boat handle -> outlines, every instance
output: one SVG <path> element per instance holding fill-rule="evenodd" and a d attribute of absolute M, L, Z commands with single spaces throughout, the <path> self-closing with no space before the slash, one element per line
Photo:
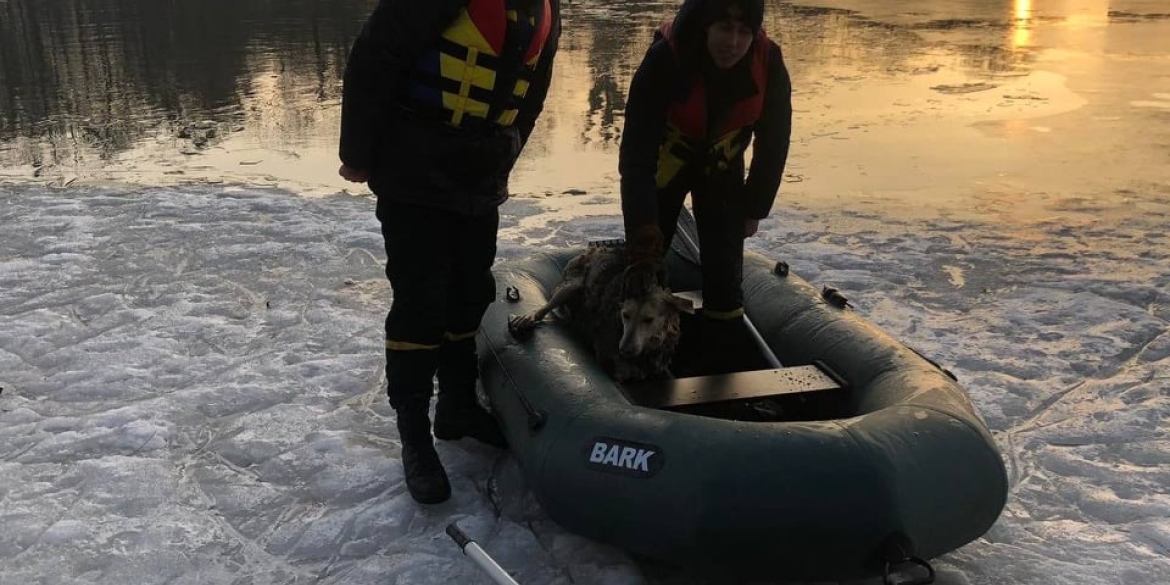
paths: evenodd
<path fill-rule="evenodd" d="M 539 409 L 533 409 L 528 411 L 528 422 L 529 430 L 533 433 L 539 432 L 544 426 L 547 421 L 547 414 Z"/>
<path fill-rule="evenodd" d="M 884 585 L 927 585 L 935 582 L 935 570 L 927 561 L 918 557 L 911 556 L 900 560 L 894 561 L 886 561 L 883 576 L 883 581 Z M 914 567 L 918 567 L 926 569 L 926 574 L 912 579 L 892 579 L 893 573 L 907 570 Z"/>
<path fill-rule="evenodd" d="M 927 585 L 935 582 L 935 570 L 928 561 L 913 555 L 913 545 L 908 536 L 900 532 L 895 532 L 889 536 L 883 545 L 881 555 L 884 559 L 883 585 Z M 915 577 L 910 577 L 906 574 L 916 568 L 925 569 L 926 574 Z M 901 577 L 897 579 L 892 578 L 895 573 L 902 573 Z"/>

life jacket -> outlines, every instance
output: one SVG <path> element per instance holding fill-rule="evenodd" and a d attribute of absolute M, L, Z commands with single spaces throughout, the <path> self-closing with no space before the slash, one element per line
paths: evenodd
<path fill-rule="evenodd" d="M 425 115 L 439 118 L 452 126 L 464 127 L 488 123 L 500 126 L 513 126 L 551 31 L 554 17 L 549 0 L 470 0 L 450 26 L 444 30 L 438 43 L 417 60 L 408 75 L 407 106 Z"/>
<path fill-rule="evenodd" d="M 752 48 L 745 57 L 751 59 L 751 77 L 758 89 L 756 93 L 733 104 L 713 129 L 708 127 L 707 94 L 705 86 L 699 74 L 695 74 L 685 98 L 671 103 L 668 109 L 666 135 L 660 150 L 657 175 L 657 187 L 662 188 L 670 184 L 685 166 L 697 164 L 705 176 L 728 169 L 733 161 L 744 153 L 751 140 L 753 126 L 761 117 L 764 105 L 770 52 L 770 41 L 761 28 L 753 41 Z M 681 48 L 676 45 L 671 21 L 666 21 L 657 32 L 670 43 L 676 58 L 680 56 Z"/>

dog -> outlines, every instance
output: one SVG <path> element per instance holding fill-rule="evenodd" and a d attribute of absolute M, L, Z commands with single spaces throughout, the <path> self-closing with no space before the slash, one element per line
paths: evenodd
<path fill-rule="evenodd" d="M 590 247 L 567 264 L 548 302 L 532 314 L 510 317 L 509 330 L 514 336 L 522 337 L 536 327 L 553 310 L 562 307 L 567 309 L 572 324 L 587 337 L 601 366 L 617 382 L 670 378 L 669 366 L 680 337 L 681 312 L 694 314 L 693 301 L 675 296 L 665 285 L 665 270 L 661 263 L 639 262 L 627 266 L 623 249 L 619 246 L 605 245 Z"/>

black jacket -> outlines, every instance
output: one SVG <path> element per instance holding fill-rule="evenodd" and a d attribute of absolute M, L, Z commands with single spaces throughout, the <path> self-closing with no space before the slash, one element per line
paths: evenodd
<path fill-rule="evenodd" d="M 462 130 L 416 115 L 403 107 L 409 67 L 435 46 L 444 30 L 452 23 L 469 0 L 380 0 L 351 49 L 344 76 L 340 149 L 340 161 L 352 167 L 370 172 L 369 186 L 381 200 L 393 200 L 452 210 L 463 214 L 477 214 L 494 208 L 507 199 L 507 178 L 532 130 L 546 97 L 561 28 L 560 0 L 551 0 L 553 23 L 538 69 L 515 122 L 515 126 L 492 132 Z"/>
<path fill-rule="evenodd" d="M 668 109 L 671 103 L 685 99 L 697 75 L 702 77 L 708 97 L 708 120 L 716 120 L 738 100 L 766 90 L 763 114 L 753 127 L 753 159 L 745 185 L 743 155 L 725 172 L 715 176 L 699 177 L 684 186 L 690 190 L 725 197 L 740 209 L 745 218 L 761 219 L 769 214 L 780 185 L 788 154 L 792 121 L 791 84 L 780 47 L 771 41 L 766 88 L 757 88 L 749 73 L 751 53 L 729 71 L 716 71 L 707 60 L 700 13 L 706 0 L 687 0 L 674 20 L 675 41 L 681 48 L 681 60 L 665 38 L 656 38 L 644 57 L 631 82 L 620 151 L 621 199 L 627 234 L 658 221 L 658 191 L 656 183 L 659 151 L 665 136 Z"/>

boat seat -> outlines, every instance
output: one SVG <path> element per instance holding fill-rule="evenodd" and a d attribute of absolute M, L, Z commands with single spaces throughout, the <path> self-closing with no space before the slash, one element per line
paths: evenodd
<path fill-rule="evenodd" d="M 745 401 L 838 390 L 846 386 L 844 380 L 819 360 L 810 365 L 784 367 L 772 352 L 745 314 L 742 320 L 772 368 L 623 384 L 622 389 L 631 402 L 645 407 L 672 410 L 699 405 Z M 690 300 L 697 315 L 703 307 L 702 290 L 674 291 L 673 295 Z"/>
<path fill-rule="evenodd" d="M 704 404 L 761 399 L 805 393 L 822 392 L 841 389 L 845 386 L 838 377 L 829 373 L 823 366 L 815 364 L 713 375 L 629 383 L 622 386 L 622 390 L 633 403 L 644 407 L 670 410 Z"/>

